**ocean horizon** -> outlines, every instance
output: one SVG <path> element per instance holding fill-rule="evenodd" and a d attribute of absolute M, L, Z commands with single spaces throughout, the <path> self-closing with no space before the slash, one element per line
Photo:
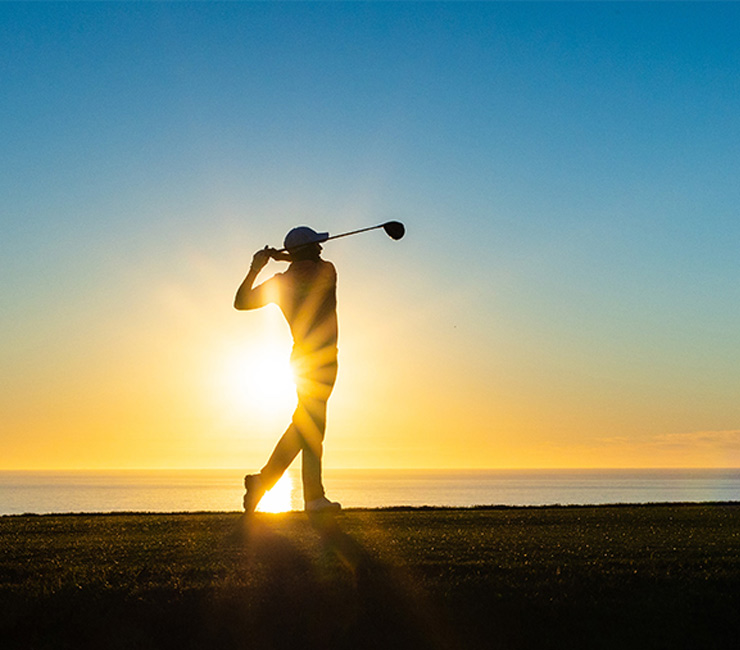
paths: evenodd
<path fill-rule="evenodd" d="M 740 469 L 601 469 L 375 470 L 329 469 L 324 472 L 327 496 L 342 503 L 345 508 L 519 506 L 572 505 L 738 501 L 740 497 Z M 237 511 L 241 509 L 243 470 L 10 470 L 0 471 L 0 515 L 109 512 L 170 512 Z M 302 510 L 300 471 L 291 469 L 264 501 L 263 508 L 269 511 Z"/>

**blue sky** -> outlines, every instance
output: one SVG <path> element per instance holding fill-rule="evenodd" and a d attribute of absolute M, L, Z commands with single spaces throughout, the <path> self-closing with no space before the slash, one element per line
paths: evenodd
<path fill-rule="evenodd" d="M 40 441 L 55 440 L 53 421 L 91 428 L 84 397 L 109 368 L 113 375 L 150 344 L 164 349 L 171 330 L 199 332 L 176 343 L 191 350 L 212 332 L 252 327 L 224 312 L 254 248 L 279 243 L 286 229 L 301 222 L 336 233 L 394 218 L 405 221 L 410 235 L 397 245 L 369 234 L 326 249 L 340 270 L 343 337 L 348 366 L 377 342 L 365 324 L 396 342 L 380 369 L 420 387 L 433 375 L 435 385 L 409 392 L 402 403 L 377 385 L 368 400 L 383 399 L 390 413 L 383 426 L 429 429 L 415 418 L 443 395 L 453 395 L 431 436 L 440 449 L 449 449 L 452 423 L 462 421 L 473 434 L 456 464 L 541 465 L 552 454 L 563 464 L 597 463 L 616 440 L 626 440 L 623 464 L 662 464 L 655 437 L 716 434 L 717 448 L 696 450 L 704 464 L 740 464 L 740 358 L 737 207 L 740 202 L 740 7 L 733 3 L 550 3 L 3 3 L 0 7 L 0 143 L 2 147 L 2 342 L 12 462 L 19 465 L 36 463 L 28 431 Z M 37 422 L 29 405 L 63 387 L 80 400 L 79 410 L 50 406 L 48 422 Z M 442 462 L 423 450 L 420 432 L 403 449 L 430 467 Z M 191 306 L 186 317 L 160 298 L 166 286 Z M 116 466 L 112 450 L 100 449 L 101 463 Z"/>

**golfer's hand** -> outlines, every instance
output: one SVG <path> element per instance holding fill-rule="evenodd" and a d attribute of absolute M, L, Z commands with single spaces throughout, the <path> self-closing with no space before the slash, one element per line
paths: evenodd
<path fill-rule="evenodd" d="M 265 246 L 264 248 L 254 253 L 251 264 L 250 270 L 254 272 L 259 272 L 267 263 L 275 249 Z"/>

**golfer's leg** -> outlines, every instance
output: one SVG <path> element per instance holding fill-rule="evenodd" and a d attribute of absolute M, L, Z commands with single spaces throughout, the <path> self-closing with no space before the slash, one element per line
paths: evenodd
<path fill-rule="evenodd" d="M 298 406 L 294 414 L 293 423 L 298 433 L 302 451 L 302 476 L 304 500 L 308 502 L 324 497 L 324 490 L 322 480 L 322 465 L 323 441 L 325 429 L 327 401 L 332 391 L 337 372 L 337 365 L 334 351 L 331 361 L 315 367 L 315 359 L 292 357 L 296 381 Z"/>
<path fill-rule="evenodd" d="M 307 400 L 306 409 L 303 414 L 304 419 L 301 423 L 302 445 L 302 476 L 304 500 L 308 502 L 323 497 L 325 493 L 322 480 L 322 465 L 323 443 L 326 419 L 326 402 L 321 400 Z"/>
<path fill-rule="evenodd" d="M 299 452 L 303 447 L 302 439 L 295 424 L 295 414 L 293 421 L 278 442 L 272 454 L 260 474 L 264 488 L 268 490 L 274 486 L 293 461 Z M 299 403 L 296 413 L 301 408 Z"/>

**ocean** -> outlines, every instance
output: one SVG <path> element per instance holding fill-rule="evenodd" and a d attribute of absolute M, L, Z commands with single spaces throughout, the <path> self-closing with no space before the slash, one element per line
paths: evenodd
<path fill-rule="evenodd" d="M 325 484 L 328 496 L 347 507 L 438 506 L 465 507 L 491 505 L 526 506 L 562 504 L 573 505 L 630 503 L 740 501 L 740 469 L 474 470 L 332 470 L 325 470 Z M 161 512 L 237 511 L 241 509 L 243 474 L 237 470 L 121 470 L 117 471 L 0 471 L 0 515 L 31 513 Z M 262 503 L 262 509 L 269 511 L 301 510 L 300 474 L 292 469 Z"/>

